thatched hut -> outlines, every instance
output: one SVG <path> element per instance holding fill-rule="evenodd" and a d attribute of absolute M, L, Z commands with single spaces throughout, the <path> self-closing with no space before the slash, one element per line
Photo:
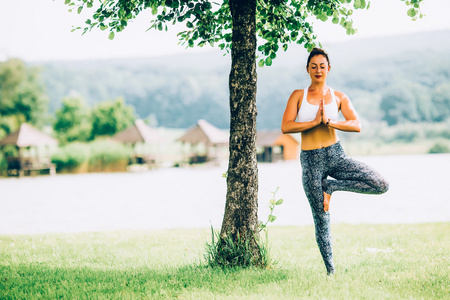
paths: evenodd
<path fill-rule="evenodd" d="M 276 130 L 272 131 L 257 131 L 257 137 L 256 144 L 258 149 L 257 154 L 257 160 L 260 162 L 273 162 L 283 160 L 293 160 L 298 158 L 299 147 L 299 143 L 292 135 L 288 134 L 283 134 L 281 131 Z"/>
<path fill-rule="evenodd" d="M 10 155 L 5 155 L 8 165 L 6 174 L 19 176 L 28 175 L 35 173 L 41 174 L 43 172 L 47 172 L 52 175 L 55 174 L 55 167 L 50 160 L 48 147 L 57 146 L 58 142 L 51 137 L 39 131 L 33 127 L 25 123 L 20 126 L 18 130 L 10 134 L 0 141 L 0 147 L 4 153 L 4 149 L 8 146 L 14 147 L 17 151 L 17 155 L 12 156 Z M 33 156 L 26 156 L 24 152 L 31 148 L 35 148 L 37 153 Z M 38 153 L 38 149 L 43 147 L 43 146 L 47 148 L 46 154 Z"/>
<path fill-rule="evenodd" d="M 196 125 L 187 130 L 177 141 L 191 145 L 191 150 L 189 156 L 189 163 L 201 163 L 211 161 L 217 161 L 220 155 L 220 150 L 227 147 L 229 140 L 228 134 L 204 120 L 198 120 Z M 194 148 L 201 144 L 203 147 L 203 151 Z"/>
<path fill-rule="evenodd" d="M 111 139 L 118 142 L 131 145 L 134 149 L 136 153 L 132 158 L 130 163 L 145 164 L 151 164 L 155 163 L 157 159 L 156 154 L 158 153 L 158 149 L 152 154 L 144 153 L 147 151 L 137 149 L 137 145 L 153 146 L 157 147 L 164 142 L 164 138 L 158 133 L 156 129 L 152 128 L 145 124 L 143 120 L 139 119 L 135 121 L 134 125 L 114 135 Z"/>

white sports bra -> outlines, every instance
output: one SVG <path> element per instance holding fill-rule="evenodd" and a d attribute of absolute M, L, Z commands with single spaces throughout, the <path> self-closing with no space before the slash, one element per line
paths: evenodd
<path fill-rule="evenodd" d="M 297 115 L 297 120 L 300 122 L 308 122 L 314 120 L 317 114 L 320 105 L 314 105 L 310 104 L 307 100 L 308 88 L 305 88 L 302 103 Z M 337 121 L 339 112 L 335 94 L 333 88 L 329 87 L 332 98 L 332 102 L 324 106 L 325 112 L 328 118 L 333 121 Z"/>

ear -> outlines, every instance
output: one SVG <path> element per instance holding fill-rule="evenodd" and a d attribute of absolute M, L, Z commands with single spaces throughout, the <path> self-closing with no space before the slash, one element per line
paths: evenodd
<path fill-rule="evenodd" d="M 307 73 L 309 73 L 309 69 L 307 65 L 306 68 Z"/>

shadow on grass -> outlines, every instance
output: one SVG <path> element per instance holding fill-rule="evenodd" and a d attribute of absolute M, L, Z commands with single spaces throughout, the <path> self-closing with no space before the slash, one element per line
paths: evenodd
<path fill-rule="evenodd" d="M 239 268 L 231 269 L 224 269 L 212 268 L 200 265 L 189 265 L 177 268 L 164 268 L 158 269 L 134 268 L 126 267 L 122 269 L 112 266 L 70 268 L 64 267 L 54 267 L 47 264 L 32 264 L 28 265 L 0 266 L 0 299 L 35 298 L 92 298 L 105 297 L 109 298 L 130 297 L 176 297 L 182 294 L 193 292 L 208 295 L 227 295 L 247 291 L 269 283 L 278 283 L 288 278 L 287 270 L 262 270 L 253 268 L 243 269 Z"/>

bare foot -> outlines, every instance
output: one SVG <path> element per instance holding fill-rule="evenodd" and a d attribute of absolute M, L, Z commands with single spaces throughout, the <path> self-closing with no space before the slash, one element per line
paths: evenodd
<path fill-rule="evenodd" d="M 328 193 L 323 192 L 324 197 L 324 201 L 323 203 L 324 207 L 324 211 L 326 212 L 329 211 L 329 206 L 331 198 L 331 195 L 327 194 Z"/>

